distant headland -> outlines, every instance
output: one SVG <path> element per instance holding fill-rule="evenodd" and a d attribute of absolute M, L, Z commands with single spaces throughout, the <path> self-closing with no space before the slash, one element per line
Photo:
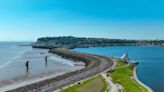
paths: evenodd
<path fill-rule="evenodd" d="M 91 38 L 81 37 L 65 36 L 62 36 L 58 37 L 47 37 L 39 38 L 36 43 L 34 43 L 31 45 L 35 48 L 67 48 L 71 49 L 76 48 L 84 48 L 91 47 L 108 46 L 164 46 L 164 40 L 134 40 L 120 39 L 116 39 L 100 38 Z"/>

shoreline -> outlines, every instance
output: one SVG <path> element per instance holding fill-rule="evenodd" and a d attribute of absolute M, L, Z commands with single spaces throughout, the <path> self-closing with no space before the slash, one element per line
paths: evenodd
<path fill-rule="evenodd" d="M 83 65 L 84 64 L 80 61 L 77 63 L 79 66 L 73 68 L 69 70 L 70 69 L 64 70 L 66 71 L 56 72 L 56 70 L 53 70 L 43 71 L 39 73 L 34 74 L 30 74 L 31 70 L 30 72 L 26 72 L 26 74 L 24 75 L 18 76 L 6 79 L 0 81 L 1 83 L 0 88 L 0 92 L 8 91 L 11 90 L 24 86 L 38 82 L 49 79 L 62 75 L 67 73 L 76 71 L 81 69 L 85 67 L 81 65 Z M 73 66 L 71 65 L 76 66 L 76 62 L 70 59 L 67 59 L 63 58 L 60 56 L 56 54 L 49 53 L 48 50 L 45 52 L 44 53 L 44 55 L 49 55 L 47 56 L 58 58 L 54 60 L 56 60 L 61 59 L 58 61 L 65 63 L 67 60 L 67 62 L 72 64 L 69 66 Z M 39 52 L 43 52 L 41 48 L 41 51 Z M 47 51 L 48 53 L 48 54 L 46 53 Z"/>
<path fill-rule="evenodd" d="M 137 72 L 137 67 L 139 66 L 136 65 L 133 70 L 133 74 L 134 78 L 141 86 L 145 87 L 148 91 L 149 92 L 154 92 L 151 88 L 138 79 Z"/>
<path fill-rule="evenodd" d="M 71 84 L 84 79 L 91 77 L 104 71 L 110 68 L 113 64 L 113 62 L 111 58 L 109 58 L 101 56 L 90 54 L 77 52 L 68 50 L 58 49 L 53 49 L 49 51 L 52 52 L 50 53 L 56 54 L 62 57 L 67 59 L 71 59 L 75 61 L 80 61 L 86 63 L 85 68 L 84 68 L 80 70 L 75 70 L 77 71 L 67 73 L 62 75 L 47 79 L 39 81 L 35 80 L 37 82 L 27 85 L 21 86 L 17 88 L 13 88 L 13 90 L 6 91 L 9 92 L 22 92 L 22 91 L 26 92 L 31 91 L 29 92 L 44 91 L 49 91 L 49 92 L 53 91 L 57 89 L 61 89 L 63 87 Z"/>
<path fill-rule="evenodd" d="M 92 59 L 90 58 L 93 58 L 101 60 L 103 62 L 105 62 L 105 59 L 109 59 L 107 57 L 103 56 L 96 55 L 92 54 L 84 53 L 76 52 L 68 50 L 69 51 L 64 51 L 60 49 L 58 50 L 55 51 L 57 52 L 50 52 L 53 54 L 57 53 L 56 54 L 56 55 L 62 58 L 68 59 L 69 60 L 75 63 L 76 61 L 77 63 L 77 59 L 79 61 L 84 63 L 83 60 L 81 61 L 81 59 L 84 59 L 83 55 L 84 57 L 86 54 L 86 58 L 88 55 L 88 58 Z M 0 88 L 0 92 L 1 91 L 16 92 L 17 90 L 14 89 L 18 89 L 23 87 L 21 86 L 24 86 L 33 85 L 33 84 L 42 82 L 46 80 L 50 80 L 56 77 L 59 77 L 65 74 L 69 73 L 68 70 L 67 72 L 56 74 L 52 74 L 45 76 L 41 78 L 34 79 L 27 81 L 22 82 L 15 85 L 10 85 L 3 88 Z M 148 91 L 149 92 L 155 92 L 152 89 L 143 83 L 138 79 L 136 71 L 137 71 L 137 66 L 135 66 L 133 70 L 133 76 L 136 81 L 142 86 L 146 88 Z M 109 58 L 113 61 L 113 65 L 109 68 L 113 68 L 116 64 L 116 62 L 111 58 Z M 97 74 L 90 76 L 85 78 L 79 81 L 81 81 L 87 79 L 90 77 L 94 76 Z M 70 71 L 70 72 L 77 71 L 79 70 L 72 70 L 74 71 Z M 42 90 L 46 90 L 49 88 L 45 88 Z M 69 55 L 71 54 L 75 54 L 73 56 Z M 82 58 L 79 60 L 76 58 Z M 90 64 L 86 63 L 86 66 Z M 103 70 L 101 71 L 105 71 L 107 70 Z M 34 89 L 32 90 L 36 90 L 38 89 Z M 44 83 L 47 84 L 47 82 Z M 86 68 L 85 66 L 84 69 Z M 72 76 L 74 76 L 73 74 Z M 64 78 L 63 80 L 65 80 Z M 61 88 L 60 86 L 59 88 Z M 25 89 L 27 89 L 26 87 Z M 11 89 L 8 89 L 9 88 Z M 11 91 L 8 91 L 9 90 Z M 15 91 L 12 91 L 13 90 Z"/>

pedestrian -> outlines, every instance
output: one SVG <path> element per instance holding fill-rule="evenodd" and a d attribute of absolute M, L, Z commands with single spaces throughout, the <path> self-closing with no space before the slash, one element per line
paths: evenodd
<path fill-rule="evenodd" d="M 27 70 L 29 70 L 29 62 L 28 60 L 25 64 Z"/>
<path fill-rule="evenodd" d="M 47 67 L 48 57 L 49 56 L 46 56 L 45 59 L 45 64 Z"/>

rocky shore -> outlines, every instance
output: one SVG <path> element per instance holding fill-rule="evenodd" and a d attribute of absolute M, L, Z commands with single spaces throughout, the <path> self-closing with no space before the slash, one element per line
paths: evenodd
<path fill-rule="evenodd" d="M 35 83 L 18 88 L 8 91 L 6 92 L 52 92 L 53 90 L 60 89 L 65 86 L 72 84 L 76 82 L 84 79 L 95 75 L 100 73 L 112 67 L 114 63 L 113 62 L 111 58 L 96 55 L 81 53 L 72 51 L 63 49 L 51 49 L 50 52 L 61 56 L 64 58 L 69 59 L 75 60 L 73 61 L 77 62 L 75 61 L 80 61 L 85 63 L 85 68 L 72 72 L 61 75 L 54 78 L 46 79 L 48 80 L 39 81 Z"/>

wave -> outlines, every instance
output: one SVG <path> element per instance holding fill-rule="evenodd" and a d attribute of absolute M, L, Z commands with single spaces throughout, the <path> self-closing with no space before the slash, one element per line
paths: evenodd
<path fill-rule="evenodd" d="M 24 50 L 22 51 L 10 60 L 7 62 L 1 65 L 0 64 L 0 69 L 1 69 L 9 65 L 10 64 L 16 59 L 20 58 L 22 54 L 27 53 L 25 52 L 29 52 L 26 50 Z"/>
<path fill-rule="evenodd" d="M 1 65 L 0 68 L 1 69 L 5 67 L 11 63 L 12 61 L 13 60 L 9 61 Z"/>

